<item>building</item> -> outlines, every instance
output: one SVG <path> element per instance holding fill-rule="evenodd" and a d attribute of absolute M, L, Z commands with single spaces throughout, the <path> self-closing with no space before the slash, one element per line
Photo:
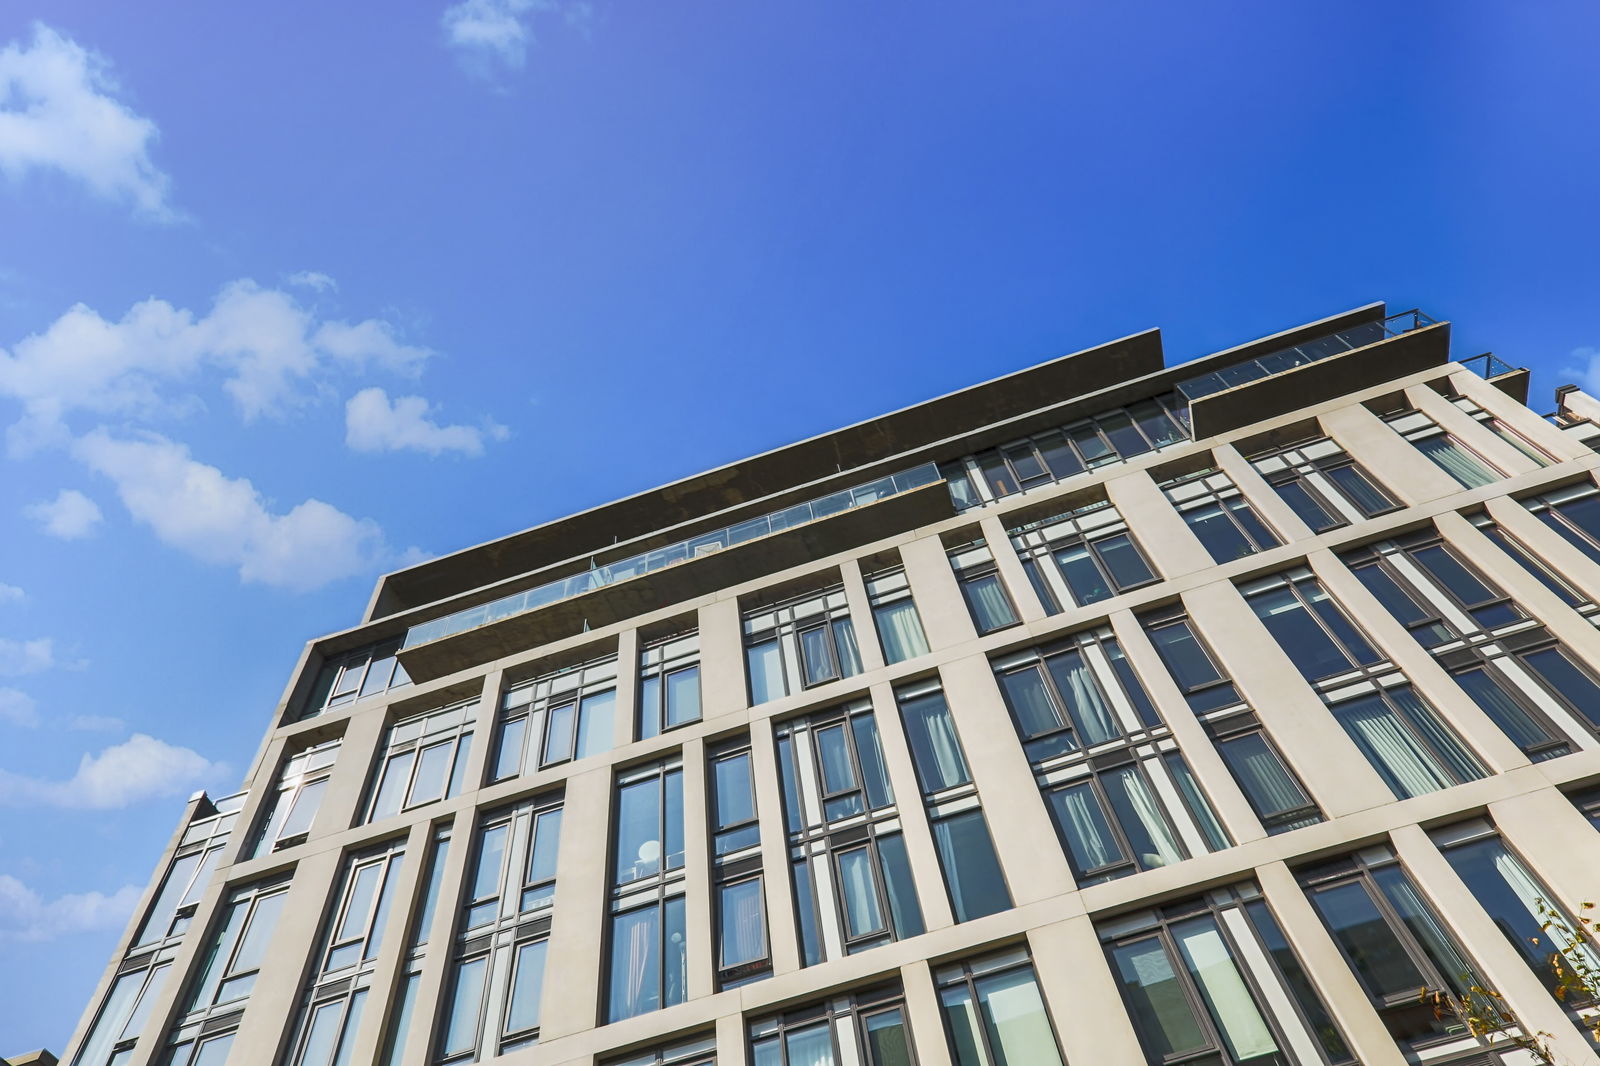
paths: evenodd
<path fill-rule="evenodd" d="M 1523 406 L 1528 375 L 1489 356 L 1452 360 L 1448 324 L 1375 304 L 1167 369 L 1157 331 L 1142 333 L 382 577 L 359 626 L 309 642 L 238 796 L 193 797 L 66 1053 L 71 1066 L 529 1063 L 611 1066 L 1025 1066 L 1517 1063 L 1420 998 L 1474 981 L 1498 990 L 1521 1032 L 1544 1032 L 1570 1063 L 1600 1062 L 1551 991 L 1536 933 L 1540 899 L 1571 913 L 1600 883 L 1600 455 L 1600 403 L 1571 389 L 1548 420 Z"/>

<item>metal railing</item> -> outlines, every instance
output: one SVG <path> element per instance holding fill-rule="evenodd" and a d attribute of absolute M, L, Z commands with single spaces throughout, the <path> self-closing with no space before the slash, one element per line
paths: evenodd
<path fill-rule="evenodd" d="M 410 648 L 521 614 L 764 536 L 793 528 L 943 480 L 935 463 L 931 462 L 768 514 L 563 578 L 409 628 L 402 647 Z"/>
<path fill-rule="evenodd" d="M 1435 320 L 1414 309 L 1376 321 L 1365 323 L 1191 378 L 1177 385 L 1176 390 L 1184 403 L 1184 409 L 1198 399 L 1271 376 L 1392 337 L 1436 324 Z"/>
<path fill-rule="evenodd" d="M 1485 353 L 1466 359 L 1460 360 L 1461 365 L 1486 379 L 1491 379 L 1518 369 L 1489 353 Z"/>

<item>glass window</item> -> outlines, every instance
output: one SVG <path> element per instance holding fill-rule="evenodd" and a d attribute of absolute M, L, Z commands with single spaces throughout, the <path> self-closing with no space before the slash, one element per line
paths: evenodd
<path fill-rule="evenodd" d="M 751 1066 L 833 1066 L 837 1063 L 858 1062 L 865 1066 L 914 1066 L 915 1061 L 905 1021 L 900 986 L 892 985 L 831 999 L 827 1003 L 803 1008 L 755 1021 L 750 1026 Z"/>
<path fill-rule="evenodd" d="M 1079 884 L 1095 883 L 1181 861 L 1189 856 L 1163 805 L 1136 764 L 1093 773 L 1086 779 L 1047 792 L 1046 798 Z"/>
<path fill-rule="evenodd" d="M 1406 410 L 1386 417 L 1386 421 L 1425 456 L 1464 488 L 1471 489 L 1488 485 L 1499 479 L 1501 475 L 1485 461 L 1451 437 L 1429 417 L 1414 410 Z"/>
<path fill-rule="evenodd" d="M 737 748 L 722 751 L 711 756 L 713 839 L 714 853 L 720 856 L 743 850 L 758 843 L 760 836 L 756 810 L 751 758 L 747 739 L 738 742 Z"/>
<path fill-rule="evenodd" d="M 1600 562 L 1600 494 L 1591 483 L 1586 483 L 1536 497 L 1525 498 L 1521 502 L 1564 539 L 1594 561 Z"/>
<path fill-rule="evenodd" d="M 371 795 L 367 821 L 372 822 L 457 794 L 463 785 L 476 716 L 477 698 L 449 707 L 400 720 L 390 726 Z"/>
<path fill-rule="evenodd" d="M 948 556 L 975 626 L 980 636 L 1016 624 L 1020 619 L 996 567 L 986 541 L 980 540 L 949 550 Z"/>
<path fill-rule="evenodd" d="M 1216 747 L 1259 819 L 1270 835 L 1321 822 L 1322 814 L 1263 731 L 1252 723 L 1248 731 L 1218 737 Z"/>
<path fill-rule="evenodd" d="M 935 975 L 953 1061 L 958 1066 L 1064 1066 L 1050 1019 L 1026 952 L 1014 951 L 937 970 Z"/>
<path fill-rule="evenodd" d="M 1539 678 L 1596 727 L 1600 729 L 1600 689 L 1588 671 L 1580 667 L 1559 645 L 1521 654 L 1520 658 Z"/>
<path fill-rule="evenodd" d="M 1201 713 L 1240 702 L 1239 694 L 1195 633 L 1191 623 L 1185 616 L 1163 612 L 1144 616 L 1141 620 L 1157 652 L 1188 701 L 1192 710 Z"/>
<path fill-rule="evenodd" d="M 685 912 L 682 894 L 658 902 L 615 914 L 612 919 L 607 1021 L 613 1022 L 683 1002 L 686 995 Z"/>
<path fill-rule="evenodd" d="M 1398 505 L 1392 496 L 1330 439 L 1321 437 L 1251 458 L 1252 464 L 1313 532 L 1319 533 L 1394 510 Z"/>
<path fill-rule="evenodd" d="M 1485 776 L 1484 768 L 1431 709 L 1418 698 L 1408 684 L 1333 704 L 1330 710 L 1398 798 L 1408 798 Z"/>
<path fill-rule="evenodd" d="M 745 611 L 743 622 L 751 703 L 760 704 L 812 686 L 861 673 L 862 666 L 857 643 L 842 585 L 836 585 L 770 605 Z"/>
<path fill-rule="evenodd" d="M 683 862 L 682 771 L 673 766 L 641 777 L 633 777 L 618 787 L 618 809 L 614 856 L 615 884 L 621 885 L 668 870 L 682 868 Z"/>
<path fill-rule="evenodd" d="M 1093 604 L 1159 579 L 1131 537 L 1119 513 L 1103 502 L 1011 531 L 1012 542 L 1048 613 L 1059 613 L 1067 606 Z"/>
<path fill-rule="evenodd" d="M 219 1005 L 235 1003 L 247 997 L 254 985 L 288 892 L 287 882 L 280 880 L 238 888 L 230 894 L 201 963 L 185 1009 L 185 1015 L 204 1014 Z"/>
<path fill-rule="evenodd" d="M 1285 651 L 1307 680 L 1314 681 L 1380 662 L 1381 657 L 1332 602 L 1314 577 L 1293 573 L 1253 584 L 1244 589 L 1247 601 L 1280 647 Z"/>
<path fill-rule="evenodd" d="M 495 781 L 535 772 L 539 768 L 608 751 L 614 745 L 615 719 L 615 690 L 618 665 L 615 654 L 580 664 L 562 667 L 509 685 L 502 697 L 498 746 L 493 759 Z"/>
<path fill-rule="evenodd" d="M 265 805 L 266 810 L 251 855 L 256 857 L 299 841 L 309 831 L 342 743 L 340 738 L 306 748 L 286 760 L 280 771 L 273 795 Z"/>
<path fill-rule="evenodd" d="M 900 708 L 920 785 L 924 793 L 934 793 L 970 783 L 971 779 L 951 715 L 942 690 L 938 688 L 917 687 L 897 693 Z"/>
<path fill-rule="evenodd" d="M 1278 546 L 1281 541 L 1261 520 L 1227 475 L 1213 470 L 1190 475 L 1162 483 L 1160 488 L 1216 562 L 1223 563 Z"/>
<path fill-rule="evenodd" d="M 647 739 L 667 730 L 699 720 L 701 716 L 699 650 L 698 633 L 677 634 L 649 643 L 640 652 L 639 706 L 637 733 L 639 739 Z"/>
<path fill-rule="evenodd" d="M 333 707 L 411 683 L 404 668 L 395 657 L 402 640 L 395 638 L 332 657 L 325 662 L 302 708 L 300 718 L 314 717 Z"/>
<path fill-rule="evenodd" d="M 970 810 L 935 820 L 932 824 L 934 838 L 956 920 L 962 922 L 1010 909 L 1013 904 L 981 810 Z"/>
<path fill-rule="evenodd" d="M 1523 545 L 1490 520 L 1485 514 L 1469 517 L 1477 528 L 1532 576 L 1569 606 L 1577 608 L 1586 605 L 1586 600 Z"/>
<path fill-rule="evenodd" d="M 929 648 L 904 570 L 897 568 L 867 576 L 866 582 L 869 600 L 886 662 L 893 664 L 928 653 Z"/>

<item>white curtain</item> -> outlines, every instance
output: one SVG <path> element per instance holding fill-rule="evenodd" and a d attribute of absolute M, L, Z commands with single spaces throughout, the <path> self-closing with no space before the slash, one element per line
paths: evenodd
<path fill-rule="evenodd" d="M 1183 860 L 1182 850 L 1167 821 L 1143 779 L 1132 766 L 1115 772 L 1114 780 L 1108 782 L 1108 787 L 1120 787 L 1156 851 L 1141 855 L 1141 865 L 1147 868 L 1163 866 Z"/>
<path fill-rule="evenodd" d="M 1442 434 L 1413 441 L 1416 446 L 1447 473 L 1468 489 L 1491 484 L 1496 478 L 1479 460 L 1447 436 Z"/>
<path fill-rule="evenodd" d="M 942 696 L 935 694 L 906 705 L 906 709 L 915 715 L 915 725 L 920 727 L 925 752 L 932 764 L 924 769 L 924 775 L 933 789 L 950 787 L 964 782 L 969 778 L 952 720 Z"/>
<path fill-rule="evenodd" d="M 834 1066 L 835 1061 L 828 1023 L 824 1022 L 816 1026 L 789 1032 L 786 1036 L 786 1046 L 788 1054 L 788 1066 Z"/>
<path fill-rule="evenodd" d="M 1246 781 L 1245 790 L 1254 796 L 1268 814 L 1299 808 L 1307 803 L 1306 797 L 1285 770 L 1274 753 L 1259 736 L 1250 736 L 1228 745 L 1236 771 Z"/>
<path fill-rule="evenodd" d="M 1008 625 L 1017 620 L 997 575 L 990 574 L 966 582 L 965 586 L 980 625 L 985 631 Z"/>
<path fill-rule="evenodd" d="M 1085 870 L 1097 869 L 1122 857 L 1116 843 L 1106 835 L 1098 801 L 1087 784 L 1053 793 L 1062 822 L 1062 828 L 1081 867 Z"/>
<path fill-rule="evenodd" d="M 885 928 L 878 902 L 870 852 L 865 847 L 851 851 L 840 853 L 838 857 L 842 894 L 844 899 L 848 929 L 851 936 L 865 935 Z"/>
<path fill-rule="evenodd" d="M 788 688 L 785 680 L 778 640 L 774 639 L 750 646 L 747 650 L 749 680 L 753 704 L 761 704 L 786 695 Z"/>
<path fill-rule="evenodd" d="M 1111 708 L 1086 661 L 1080 653 L 1073 651 L 1051 658 L 1050 665 L 1052 674 L 1083 736 L 1083 745 L 1097 744 L 1118 737 L 1121 732 L 1117 725 Z"/>
<path fill-rule="evenodd" d="M 1277 1051 L 1277 1046 L 1219 932 L 1210 919 L 1204 919 L 1202 924 L 1173 930 L 1186 964 L 1235 1060 L 1247 1060 Z"/>
<path fill-rule="evenodd" d="M 909 597 L 877 608 L 875 614 L 886 661 L 891 664 L 928 653 L 929 648 L 913 601 Z"/>
<path fill-rule="evenodd" d="M 1375 697 L 1348 707 L 1340 715 L 1346 729 L 1373 765 L 1388 782 L 1400 798 L 1408 798 L 1447 787 L 1454 783 L 1433 758 L 1395 718 L 1390 709 Z"/>

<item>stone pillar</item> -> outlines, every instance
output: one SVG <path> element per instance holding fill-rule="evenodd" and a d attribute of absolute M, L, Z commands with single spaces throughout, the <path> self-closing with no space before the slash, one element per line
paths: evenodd
<path fill-rule="evenodd" d="M 915 1054 L 919 1066 L 954 1066 L 944 1028 L 942 1012 L 929 963 L 925 960 L 917 960 L 901 966 L 901 977 L 905 998 L 905 1015 L 907 1028 L 915 1044 Z"/>
<path fill-rule="evenodd" d="M 686 901 L 685 927 L 688 974 L 687 998 L 691 1000 L 711 995 L 715 990 L 715 952 L 708 782 L 704 738 L 691 738 L 684 743 L 682 750 Z"/>
<path fill-rule="evenodd" d="M 930 648 L 936 651 L 974 639 L 976 630 L 941 540 L 936 534 L 909 542 L 901 547 L 901 556 Z"/>
<path fill-rule="evenodd" d="M 1324 413 L 1320 418 L 1322 429 L 1405 505 L 1415 505 L 1459 492 L 1462 487 L 1402 438 L 1383 421 L 1359 403 Z"/>
<path fill-rule="evenodd" d="M 1219 469 L 1230 478 L 1264 521 L 1279 533 L 1286 542 L 1296 542 L 1308 540 L 1316 535 L 1272 487 L 1232 445 L 1220 444 L 1213 451 L 1213 457 Z"/>
<path fill-rule="evenodd" d="M 871 695 L 881 743 L 919 901 L 927 930 L 942 928 L 955 924 L 947 894 L 943 891 L 944 881 L 927 813 L 901 717 L 891 684 L 882 683 L 871 686 Z"/>
<path fill-rule="evenodd" d="M 1105 486 L 1109 498 L 1128 525 L 1140 547 L 1150 559 L 1157 573 L 1168 580 L 1186 573 L 1210 570 L 1217 564 L 1145 470 L 1135 470 L 1107 481 Z"/>
<path fill-rule="evenodd" d="M 763 872 L 762 880 L 767 914 L 767 924 L 774 976 L 801 969 L 802 958 L 795 919 L 795 902 L 790 870 L 789 848 L 781 784 L 771 720 L 760 718 L 752 721 L 750 727 L 752 771 L 755 789 Z"/>
<path fill-rule="evenodd" d="M 868 672 L 885 667 L 885 660 L 858 560 L 850 559 L 842 562 L 839 567 L 850 616 L 853 620 L 863 671 Z"/>
<path fill-rule="evenodd" d="M 613 787 L 609 766 L 568 776 L 566 785 L 563 828 L 558 855 L 558 876 L 548 955 L 562 962 L 562 980 L 545 983 L 541 1035 L 549 1040 L 592 1029 L 598 1016 L 597 990 L 603 989 L 605 932 L 608 925 L 609 817 Z"/>
<path fill-rule="evenodd" d="M 1041 992 L 1052 1016 L 1067 1064 L 1132 1064 L 1146 1061 L 1091 919 L 1080 915 L 1029 930 L 1028 939 Z"/>
<path fill-rule="evenodd" d="M 739 606 L 736 598 L 727 596 L 702 607 L 698 613 L 699 636 L 701 653 L 702 712 L 706 719 L 744 711 L 749 705 L 745 674 L 745 661 Z"/>

